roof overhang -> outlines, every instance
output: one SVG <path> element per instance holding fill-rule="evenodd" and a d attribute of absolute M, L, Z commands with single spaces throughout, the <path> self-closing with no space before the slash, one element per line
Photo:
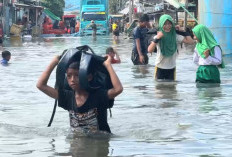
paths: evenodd
<path fill-rule="evenodd" d="M 45 8 L 41 6 L 31 5 L 19 3 L 14 3 L 14 6 L 21 8 L 35 8 L 42 9 Z"/>

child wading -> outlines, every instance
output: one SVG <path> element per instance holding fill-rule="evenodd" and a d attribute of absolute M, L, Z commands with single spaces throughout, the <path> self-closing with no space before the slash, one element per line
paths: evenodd
<path fill-rule="evenodd" d="M 149 59 L 147 55 L 148 51 L 147 50 L 148 45 L 146 37 L 146 33 L 148 32 L 148 28 L 150 28 L 149 19 L 148 15 L 147 14 L 143 14 L 139 19 L 139 23 L 137 27 L 134 28 L 133 33 L 133 39 L 134 39 L 133 43 L 133 47 L 131 55 L 131 59 L 134 65 L 144 65 L 148 64 L 148 61 Z"/>
<path fill-rule="evenodd" d="M 222 52 L 221 48 L 217 42 L 216 41 L 213 35 L 209 29 L 205 26 L 200 24 L 196 26 L 193 28 L 194 37 L 197 41 L 197 43 L 194 54 L 193 61 L 198 65 L 199 65 L 198 69 L 196 73 L 196 82 L 203 83 L 220 83 L 220 73 L 217 66 L 224 68 L 224 64 L 222 60 Z"/>
<path fill-rule="evenodd" d="M 3 66 L 7 66 L 9 61 L 11 58 L 11 53 L 8 51 L 3 51 L 2 54 L 2 58 L 1 63 Z"/>
<path fill-rule="evenodd" d="M 118 54 L 112 47 L 108 47 L 106 50 L 106 55 L 109 55 L 111 58 L 111 62 L 112 64 L 121 63 L 121 62 L 120 58 Z"/>
<path fill-rule="evenodd" d="M 111 57 L 108 56 L 106 61 L 103 63 L 109 73 L 110 77 L 113 86 L 110 90 L 101 89 L 91 92 L 81 88 L 79 82 L 79 62 L 73 62 L 69 64 L 66 72 L 67 80 L 69 87 L 73 90 L 60 89 L 59 93 L 57 89 L 47 85 L 48 80 L 53 70 L 57 65 L 60 57 L 56 56 L 54 58 L 40 77 L 37 83 L 37 87 L 43 92 L 49 96 L 55 99 L 62 98 L 62 102 L 63 106 L 59 106 L 70 112 L 69 113 L 70 122 L 71 130 L 75 133 L 84 133 L 88 134 L 103 133 L 111 133 L 111 131 L 107 121 L 107 108 L 109 104 L 109 100 L 113 99 L 123 91 L 123 88 L 119 79 L 111 65 Z M 88 81 L 90 81 L 94 78 L 90 71 L 88 75 Z"/>

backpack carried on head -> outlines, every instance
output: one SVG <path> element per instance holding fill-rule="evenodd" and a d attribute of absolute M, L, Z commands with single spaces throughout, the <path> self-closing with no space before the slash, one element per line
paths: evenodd
<path fill-rule="evenodd" d="M 70 63 L 76 61 L 80 63 L 79 72 L 79 76 L 78 74 L 80 87 L 88 91 L 88 92 L 92 92 L 100 88 L 107 89 L 113 88 L 112 83 L 109 74 L 103 63 L 106 59 L 107 58 L 99 56 L 94 53 L 94 51 L 88 46 L 86 45 L 75 48 L 73 48 L 65 50 L 57 66 L 56 73 L 56 82 L 55 86 L 59 93 L 63 91 L 58 89 L 72 90 L 69 86 L 67 82 L 66 75 L 66 71 Z M 60 103 L 63 103 L 62 98 L 63 97 L 59 97 L 55 102 L 53 111 L 48 127 L 51 126 L 55 113 L 57 104 L 57 100 L 58 102 L 58 106 L 64 106 Z M 110 100 L 109 99 L 109 104 L 108 108 L 112 108 L 114 104 L 114 99 Z M 89 82 L 87 78 L 89 73 L 90 70 L 92 75 L 93 75 L 93 79 Z"/>

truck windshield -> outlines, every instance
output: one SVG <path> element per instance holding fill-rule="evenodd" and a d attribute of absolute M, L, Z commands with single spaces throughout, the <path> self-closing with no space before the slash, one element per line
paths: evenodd
<path fill-rule="evenodd" d="M 104 14 L 88 13 L 84 13 L 82 14 L 82 18 L 84 21 L 99 20 L 106 20 L 106 15 Z"/>

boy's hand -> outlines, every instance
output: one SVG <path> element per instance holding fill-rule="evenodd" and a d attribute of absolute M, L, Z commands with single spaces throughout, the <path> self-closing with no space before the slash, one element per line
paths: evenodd
<path fill-rule="evenodd" d="M 160 39 L 165 35 L 161 32 L 157 32 L 156 38 L 159 39 Z"/>
<path fill-rule="evenodd" d="M 207 51 L 204 51 L 205 58 L 207 58 L 209 55 L 210 50 L 205 50 Z"/>
<path fill-rule="evenodd" d="M 144 64 L 145 60 L 144 62 L 144 56 L 143 55 L 139 55 L 139 59 L 140 63 Z"/>
<path fill-rule="evenodd" d="M 112 59 L 110 55 L 106 55 L 107 59 L 103 62 L 103 64 L 106 68 L 108 65 L 111 65 L 111 61 Z"/>
<path fill-rule="evenodd" d="M 175 28 L 176 30 L 180 30 L 180 25 L 176 25 Z"/>

